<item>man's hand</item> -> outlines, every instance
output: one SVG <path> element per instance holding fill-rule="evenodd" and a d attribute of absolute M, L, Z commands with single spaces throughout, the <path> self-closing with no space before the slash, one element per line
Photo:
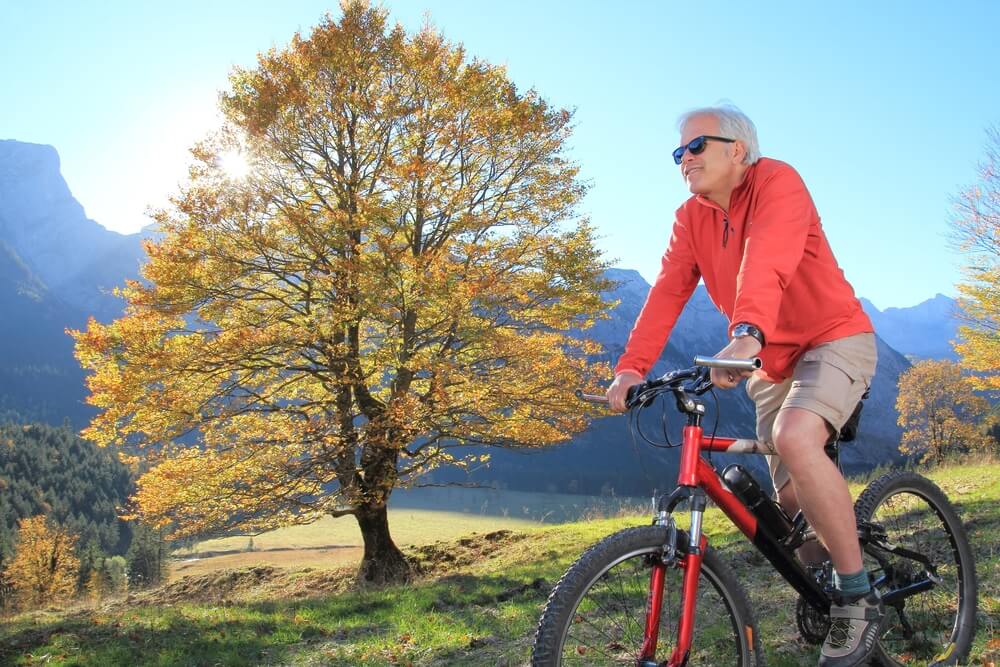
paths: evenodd
<path fill-rule="evenodd" d="M 734 339 L 715 356 L 719 358 L 732 359 L 750 359 L 756 356 L 761 350 L 761 344 L 753 336 L 742 336 Z M 752 371 L 739 371 L 716 368 L 711 368 L 711 380 L 714 385 L 722 389 L 730 389 L 738 385 L 741 380 L 751 375 Z"/>
<path fill-rule="evenodd" d="M 606 393 L 610 408 L 616 412 L 624 412 L 626 408 L 625 402 L 629 388 L 642 382 L 644 378 L 633 372 L 626 371 L 617 374 L 613 382 L 608 389 Z"/>

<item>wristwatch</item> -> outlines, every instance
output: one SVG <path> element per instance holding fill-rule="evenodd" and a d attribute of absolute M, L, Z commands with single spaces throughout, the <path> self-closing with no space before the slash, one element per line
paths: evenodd
<path fill-rule="evenodd" d="M 765 345 L 764 336 L 759 328 L 751 324 L 743 322 L 735 325 L 732 330 L 732 338 L 736 338 L 749 336 L 754 338 L 759 342 L 762 347 Z"/>

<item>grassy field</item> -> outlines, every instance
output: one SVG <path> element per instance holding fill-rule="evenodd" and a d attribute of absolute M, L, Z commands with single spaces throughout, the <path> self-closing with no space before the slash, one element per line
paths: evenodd
<path fill-rule="evenodd" d="M 497 517 L 442 511 L 403 508 L 389 510 L 389 520 L 394 540 L 400 545 L 418 545 L 453 539 L 472 532 L 492 531 L 502 529 L 523 529 L 537 527 L 539 522 L 528 519 Z M 258 550 L 279 549 L 312 549 L 362 545 L 361 535 L 356 521 L 351 517 L 334 518 L 325 517 L 311 524 L 283 528 L 253 537 L 253 547 Z M 246 549 L 249 537 L 231 537 L 200 542 L 191 549 L 197 552 L 241 551 Z"/>
<path fill-rule="evenodd" d="M 521 530 L 580 519 L 630 514 L 647 505 L 648 501 L 624 497 L 606 497 L 496 490 L 477 488 L 446 487 L 398 490 L 389 511 L 389 520 L 394 540 L 401 547 L 416 546 L 451 540 L 464 535 L 507 529 Z M 327 569 L 360 563 L 363 542 L 356 521 L 350 517 L 335 518 L 327 517 L 308 525 L 289 527 L 254 536 L 236 536 L 202 541 L 175 551 L 169 577 L 170 583 L 187 576 L 207 574 L 221 569 L 266 566 Z"/>
<path fill-rule="evenodd" d="M 191 547 L 175 551 L 169 581 L 175 581 L 184 576 L 205 574 L 219 569 L 261 566 L 271 566 L 295 568 L 333 568 L 360 563 L 363 541 L 357 523 L 352 517 L 334 518 L 326 517 L 312 524 L 283 528 L 253 537 L 251 550 L 251 538 L 246 536 L 222 538 L 200 542 Z M 540 522 L 528 519 L 422 509 L 396 508 L 388 511 L 393 538 L 400 547 L 415 546 L 450 540 L 472 533 L 480 533 L 506 529 L 524 530 L 538 527 Z"/>
<path fill-rule="evenodd" d="M 535 624 L 551 585 L 587 545 L 624 526 L 645 523 L 645 516 L 489 533 L 408 548 L 409 555 L 420 564 L 424 574 L 412 585 L 372 590 L 354 589 L 352 568 L 292 571 L 266 566 L 188 577 L 158 590 L 98 609 L 34 613 L 6 619 L 0 628 L 0 664 L 31 665 L 524 665 Z M 946 468 L 929 473 L 958 505 L 976 550 L 980 587 L 979 633 L 969 665 L 989 665 L 1000 659 L 1000 644 L 997 640 L 1000 598 L 1000 464 Z M 706 529 L 747 588 L 760 625 L 770 666 L 815 665 L 817 649 L 801 642 L 794 628 L 794 594 L 756 557 L 750 554 L 718 514 L 707 517 Z"/>

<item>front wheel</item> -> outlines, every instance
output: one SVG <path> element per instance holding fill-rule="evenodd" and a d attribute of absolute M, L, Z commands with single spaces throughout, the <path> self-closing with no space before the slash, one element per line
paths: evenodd
<path fill-rule="evenodd" d="M 568 570 L 551 593 L 538 626 L 532 653 L 532 666 L 580 665 L 636 665 L 641 652 L 652 567 L 662 562 L 663 546 L 667 538 L 667 529 L 658 525 L 624 530 L 608 537 L 588 550 Z M 746 667 L 765 665 L 757 625 L 743 591 L 729 570 L 715 555 L 711 549 L 707 549 L 702 562 L 691 651 L 687 664 Z M 664 662 L 674 649 L 681 612 L 683 570 L 675 564 L 666 567 L 657 656 L 657 662 Z"/>
<path fill-rule="evenodd" d="M 897 471 L 882 476 L 869 485 L 854 504 L 859 527 L 870 531 L 870 538 L 865 546 L 865 567 L 874 577 L 874 584 L 886 600 L 886 620 L 876 648 L 876 661 L 886 666 L 913 665 L 957 665 L 968 653 L 975 633 L 977 586 L 974 558 L 961 520 L 943 492 L 930 480 L 911 472 Z M 893 596 L 894 592 L 919 590 L 925 590 L 911 594 Z M 929 567 L 912 554 L 930 560 Z"/>

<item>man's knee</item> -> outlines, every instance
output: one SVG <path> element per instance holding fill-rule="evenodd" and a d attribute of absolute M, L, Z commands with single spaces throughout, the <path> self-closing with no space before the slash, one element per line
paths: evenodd
<path fill-rule="evenodd" d="M 804 458 L 809 458 L 817 452 L 822 450 L 829 438 L 830 432 L 830 427 L 823 418 L 816 414 L 807 410 L 796 408 L 783 409 L 779 414 L 774 427 L 774 445 L 779 455 L 785 463 L 794 465 L 795 461 Z"/>

